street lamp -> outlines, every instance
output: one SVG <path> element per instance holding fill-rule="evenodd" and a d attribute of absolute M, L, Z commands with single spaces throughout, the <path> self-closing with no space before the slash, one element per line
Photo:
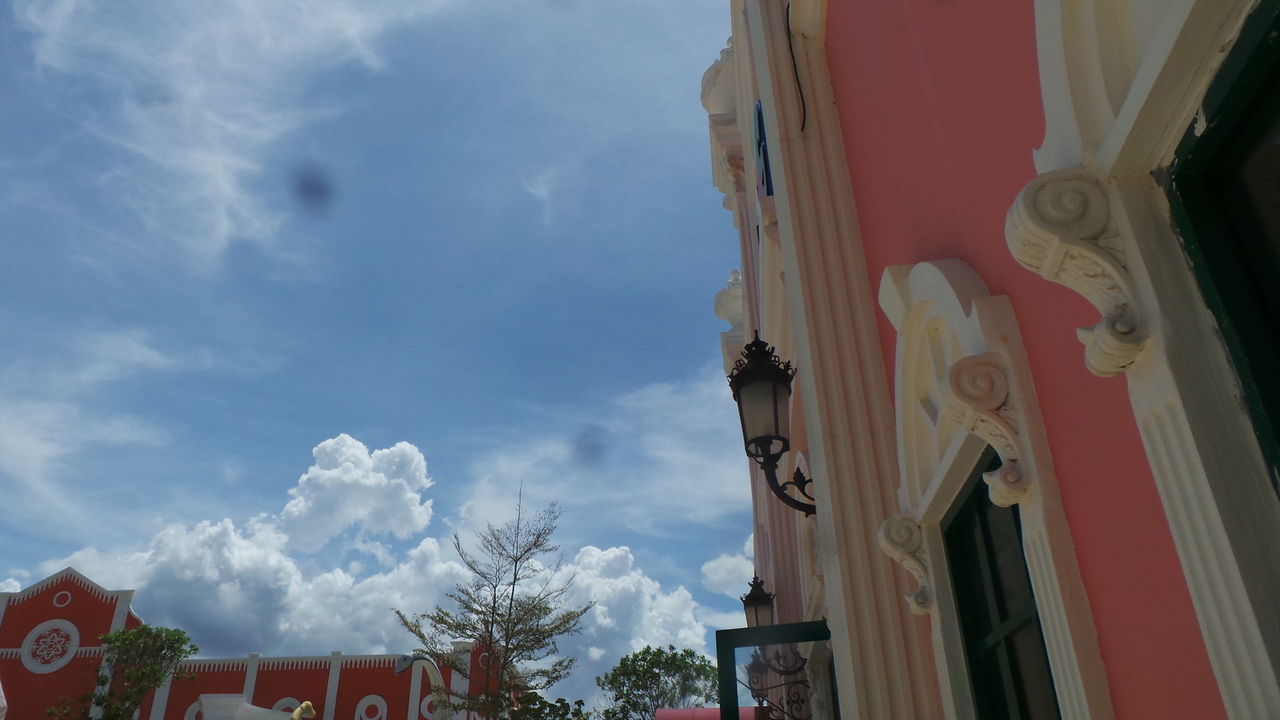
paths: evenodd
<path fill-rule="evenodd" d="M 764 581 L 755 575 L 749 585 L 750 591 L 741 597 L 746 617 L 747 627 L 752 628 L 767 626 L 774 624 L 774 595 L 764 590 Z"/>
<path fill-rule="evenodd" d="M 791 383 L 796 371 L 789 361 L 781 361 L 774 353 L 774 348 L 761 340 L 757 331 L 753 341 L 745 346 L 728 377 L 729 384 L 738 407 L 746 454 L 761 467 L 771 491 L 785 504 L 811 517 L 815 512 L 814 498 L 806 489 L 812 483 L 797 466 L 791 481 L 779 483 L 777 477 L 778 461 L 789 449 Z M 793 486 L 808 502 L 801 501 L 786 491 Z"/>
<path fill-rule="evenodd" d="M 756 646 L 745 669 L 751 694 L 759 707 L 766 709 L 757 713 L 757 718 L 764 720 L 809 720 L 808 708 L 809 682 L 803 675 L 807 662 L 793 643 L 766 642 Z M 774 625 L 774 595 L 766 591 L 762 578 L 754 576 L 749 585 L 750 591 L 741 597 L 748 628 L 759 629 Z M 775 694 L 776 701 L 770 698 L 770 691 L 781 691 Z"/>

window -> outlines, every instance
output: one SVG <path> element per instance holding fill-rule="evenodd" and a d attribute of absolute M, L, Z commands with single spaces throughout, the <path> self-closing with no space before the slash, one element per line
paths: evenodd
<path fill-rule="evenodd" d="M 977 716 L 985 720 L 1055 720 L 1060 717 L 1041 626 L 1022 547 L 1022 530 L 1017 507 L 998 507 L 991 503 L 981 473 L 997 468 L 1001 462 L 990 449 L 942 521 L 942 532 L 963 639 L 965 657 Z"/>
<path fill-rule="evenodd" d="M 1280 377 L 1274 370 L 1280 366 L 1280 184 L 1275 181 L 1280 171 L 1280 47 L 1275 40 L 1280 24 L 1276 8 L 1253 14 L 1205 98 L 1203 123 L 1189 130 L 1179 147 L 1167 179 L 1168 194 L 1180 236 L 1206 302 L 1218 324 L 1231 357 L 1263 454 L 1272 470 L 1272 490 L 1280 494 Z"/>
<path fill-rule="evenodd" d="M 761 102 L 757 100 L 755 107 L 755 143 L 756 153 L 757 187 L 758 197 L 774 196 L 773 185 L 766 136 L 765 121 Z"/>

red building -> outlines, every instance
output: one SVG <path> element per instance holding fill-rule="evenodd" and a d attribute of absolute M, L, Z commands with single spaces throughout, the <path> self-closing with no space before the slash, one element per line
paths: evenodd
<path fill-rule="evenodd" d="M 139 720 L 248 720 L 254 718 L 285 717 L 303 701 L 310 701 L 322 720 L 434 720 L 431 691 L 441 686 L 465 693 L 467 680 L 424 660 L 415 661 L 408 672 L 394 673 L 400 655 L 346 655 L 336 651 L 329 656 L 295 657 L 193 658 L 182 663 L 181 670 L 194 678 L 168 681 L 142 704 Z M 92 691 L 102 660 L 101 635 L 138 626 L 142 622 L 130 607 L 134 591 L 107 591 L 70 567 L 21 591 L 0 594 L 0 684 L 9 705 L 7 720 L 36 720 L 63 697 L 76 698 Z M 482 653 L 469 659 L 475 672 Z"/>

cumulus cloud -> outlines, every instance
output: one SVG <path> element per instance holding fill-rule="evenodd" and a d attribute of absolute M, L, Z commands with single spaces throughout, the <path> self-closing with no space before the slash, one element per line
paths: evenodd
<path fill-rule="evenodd" d="M 574 604 L 594 603 L 580 635 L 568 637 L 561 644 L 562 653 L 578 658 L 578 666 L 573 676 L 556 689 L 573 697 L 591 698 L 598 692 L 591 679 L 608 671 L 621 656 L 648 646 L 664 647 L 668 644 L 705 650 L 707 626 L 699 619 L 701 607 L 684 587 L 666 590 L 636 565 L 635 557 L 628 547 L 599 548 L 588 544 L 558 571 L 560 581 L 573 580 L 569 601 Z"/>
<path fill-rule="evenodd" d="M 360 577 L 339 568 L 315 568 L 288 554 L 288 537 L 268 521 L 260 518 L 239 526 L 229 520 L 201 522 L 192 527 L 170 526 L 156 536 L 145 551 L 113 554 L 87 549 L 41 567 L 46 574 L 70 564 L 106 587 L 139 589 L 134 605 L 148 622 L 185 628 L 206 656 L 236 656 L 256 651 L 272 654 L 323 654 L 338 648 L 348 653 L 404 652 L 414 641 L 398 624 L 389 608 L 423 612 L 444 601 L 444 594 L 467 577 L 465 570 L 436 539 L 427 538 L 397 558 L 393 568 Z M 589 698 L 597 693 L 591 679 L 607 671 L 621 656 L 648 645 L 705 648 L 706 626 L 698 616 L 707 615 L 685 588 L 665 589 L 636 566 L 628 547 L 599 548 L 587 546 L 559 568 L 557 580 L 573 582 L 566 602 L 579 605 L 594 602 L 581 634 L 562 639 L 560 653 L 580 659 L 573 678 L 556 689 L 557 693 Z M 17 589 L 17 581 L 8 580 L 0 588 Z"/>
<path fill-rule="evenodd" d="M 259 650 L 276 654 L 321 653 L 340 648 L 350 652 L 392 652 L 408 647 L 408 636 L 397 626 L 389 608 L 430 608 L 465 575 L 462 566 L 445 555 L 438 540 L 427 537 L 400 553 L 372 537 L 406 538 L 420 534 L 430 523 L 432 501 L 420 495 L 432 485 L 422 453 L 406 441 L 373 452 L 353 437 L 343 434 L 319 443 L 313 450 L 315 462 L 290 491 L 290 499 L 277 515 L 261 515 L 239 524 L 230 519 L 200 521 L 193 526 L 169 525 L 155 535 L 144 550 L 111 553 L 88 546 L 68 557 L 42 564 L 42 574 L 70 565 L 107 586 L 140 589 L 138 604 L 148 621 L 184 627 L 209 655 L 236 655 Z M 342 561 L 351 552 L 372 555 L 386 570 L 362 575 L 363 563 Z M 293 553 L 316 551 L 340 536 L 339 548 L 322 558 L 302 560 Z"/>
<path fill-rule="evenodd" d="M 735 598 L 743 594 L 744 579 L 752 577 L 754 573 L 754 562 L 742 555 L 722 554 L 712 560 L 705 563 L 701 566 L 703 588 Z"/>
<path fill-rule="evenodd" d="M 234 239 L 269 240 L 280 219 L 278 211 L 265 207 L 248 185 L 260 168 L 265 148 L 325 109 L 306 107 L 301 97 L 311 77 L 319 71 L 354 62 L 377 68 L 376 42 L 388 30 L 442 10 L 448 0 L 393 0 L 368 4 L 357 0 L 174 3 L 163 0 L 136 0 L 106 4 L 85 0 L 16 0 L 13 13 L 20 24 L 34 34 L 34 60 L 40 68 L 74 78 L 97 102 L 72 104 L 83 128 L 133 156 L 134 161 L 109 174 L 110 188 L 139 215 L 155 236 L 185 244 L 189 250 L 204 254 L 216 253 Z"/>
<path fill-rule="evenodd" d="M 427 474 L 425 458 L 412 444 L 401 442 L 390 448 L 370 453 L 367 447 L 348 435 L 343 434 L 318 444 L 313 450 L 315 463 L 289 492 L 291 498 L 282 511 L 280 519 L 293 548 L 313 552 L 318 550 L 333 537 L 355 525 L 371 532 L 405 539 L 424 530 L 432 518 L 432 500 L 421 500 L 420 492 L 433 485 Z"/>
<path fill-rule="evenodd" d="M 694 601 L 686 589 L 679 588 L 664 594 L 659 584 L 635 567 L 635 559 L 628 547 L 599 548 L 587 545 L 580 550 L 572 561 L 561 572 L 574 577 L 574 594 L 579 601 L 588 600 L 596 603 L 591 612 L 591 623 L 584 637 L 591 646 L 606 647 L 619 641 L 617 636 L 610 637 L 601 631 L 623 628 L 631 631 L 623 634 L 623 653 L 637 650 L 647 645 L 674 644 L 683 647 L 702 646 L 705 629 L 694 617 Z"/>
<path fill-rule="evenodd" d="M 427 536 L 410 545 L 380 543 L 369 536 L 393 536 L 417 522 L 416 536 L 428 526 L 431 500 L 420 497 L 431 485 L 421 453 L 407 442 L 374 452 L 344 433 L 315 446 L 315 464 L 300 477 L 281 513 L 260 515 L 240 523 L 227 519 L 164 527 L 143 549 L 109 552 L 90 547 L 41 566 L 44 575 L 71 565 L 106 587 L 138 589 L 134 606 L 148 622 L 185 628 L 207 656 L 234 656 L 252 652 L 271 654 L 323 654 L 338 648 L 349 653 L 403 652 L 414 645 L 411 637 L 399 626 L 390 608 L 427 612 L 468 575 L 447 543 Z M 605 672 L 623 655 L 648 645 L 705 648 L 708 618 L 718 620 L 720 614 L 701 607 L 684 587 L 667 588 L 640 569 L 630 548 L 585 546 L 560 565 L 548 568 L 558 582 L 572 583 L 565 601 L 572 605 L 593 604 L 581 634 L 563 639 L 560 653 L 579 658 L 578 671 L 556 692 L 589 699 L 597 692 L 590 679 Z M 374 572 L 345 559 L 350 551 L 374 555 L 380 564 Z M 356 533 L 311 532 L 314 525 L 353 527 Z M 334 552 L 299 556 L 298 550 L 316 547 L 330 542 Z M 393 511 L 388 500 L 403 501 L 409 511 Z M 0 582 L 0 588 L 18 589 L 16 579 Z M 400 523 L 384 516 L 385 512 L 403 512 Z M 339 500 L 357 509 L 341 508 Z"/>
<path fill-rule="evenodd" d="M 322 654 L 335 649 L 358 653 L 398 652 L 410 646 L 410 638 L 397 625 L 389 607 L 431 607 L 464 576 L 461 566 L 443 556 L 438 542 L 428 537 L 397 558 L 396 565 L 387 571 L 359 578 L 340 568 L 316 568 L 288 554 L 288 536 L 266 519 L 259 518 L 239 526 L 228 519 L 164 528 L 141 552 L 107 553 L 89 548 L 41 567 L 46 574 L 69 564 L 105 586 L 139 589 L 134 605 L 148 622 L 185 628 L 207 656 L 234 656 L 257 651 L 273 654 Z"/>
<path fill-rule="evenodd" d="M 234 656 L 258 650 L 268 654 L 323 654 L 338 648 L 348 653 L 402 652 L 413 646 L 413 640 L 398 624 L 389 609 L 428 610 L 467 575 L 459 564 L 447 556 L 435 539 L 427 538 L 402 556 L 392 569 L 359 578 L 337 568 L 313 572 L 286 553 L 287 542 L 273 529 L 255 521 L 242 528 L 225 519 L 185 528 L 173 526 L 156 535 L 146 552 L 111 555 L 87 550 L 45 566 L 46 573 L 71 564 L 104 586 L 139 588 L 135 604 L 148 622 L 185 628 L 207 656 Z M 648 645 L 705 648 L 706 626 L 696 617 L 703 611 L 683 587 L 668 591 L 635 566 L 630 550 L 624 547 L 602 549 L 588 546 L 560 568 L 560 579 L 574 578 L 569 603 L 596 602 L 580 635 L 565 638 L 560 644 L 561 653 L 580 658 L 574 677 L 556 692 L 589 699 L 596 691 L 590 679 L 607 671 L 621 656 Z"/>

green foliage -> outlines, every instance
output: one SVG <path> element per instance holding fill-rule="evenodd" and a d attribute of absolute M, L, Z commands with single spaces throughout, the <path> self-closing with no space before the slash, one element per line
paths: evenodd
<path fill-rule="evenodd" d="M 477 534 L 478 552 L 466 551 L 456 533 L 452 544 L 472 577 L 447 594 L 455 609 L 438 606 L 430 612 L 411 616 L 398 609 L 394 611 L 404 627 L 419 639 L 428 655 L 470 680 L 472 694 L 453 694 L 436 699 L 437 707 L 450 711 L 463 710 L 489 718 L 511 718 L 519 696 L 546 689 L 569 674 L 576 659 L 559 656 L 557 638 L 579 632 L 582 617 L 592 605 L 565 608 L 565 597 L 573 578 L 557 583 L 555 576 L 559 568 L 558 547 L 551 542 L 561 511 L 554 504 L 530 518 L 518 502 L 514 519 L 497 527 L 491 524 Z M 452 652 L 452 640 L 473 640 L 476 652 L 489 654 L 486 676 L 472 678 L 460 654 Z M 549 566 L 542 561 L 548 555 L 557 557 Z"/>
<path fill-rule="evenodd" d="M 188 677 L 176 671 L 179 663 L 199 650 L 182 630 L 142 625 L 130 630 L 123 630 L 100 637 L 104 650 L 104 672 L 100 673 L 94 691 L 75 700 L 63 698 L 59 705 L 46 709 L 46 715 L 57 720 L 90 720 L 93 707 L 101 708 L 100 720 L 131 720 L 147 695 L 158 687 L 173 673 L 176 677 Z"/>
<path fill-rule="evenodd" d="M 584 709 L 584 701 L 580 699 L 570 703 L 564 698 L 558 698 L 553 702 L 548 701 L 539 693 L 531 691 L 520 696 L 515 707 L 510 711 L 510 720 L 589 720 L 589 715 Z"/>
<path fill-rule="evenodd" d="M 667 649 L 647 647 L 623 657 L 612 670 L 596 679 L 596 683 L 606 694 L 601 714 L 604 720 L 651 720 L 658 709 L 703 707 L 717 698 L 717 669 L 710 660 L 690 649 L 677 650 L 670 644 Z"/>

